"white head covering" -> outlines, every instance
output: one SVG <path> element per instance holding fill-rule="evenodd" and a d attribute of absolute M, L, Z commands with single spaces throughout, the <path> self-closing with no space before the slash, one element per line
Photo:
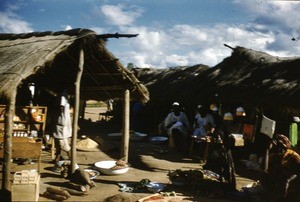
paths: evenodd
<path fill-rule="evenodd" d="M 300 118 L 295 116 L 296 117 L 293 117 L 294 122 L 300 122 Z"/>
<path fill-rule="evenodd" d="M 174 106 L 179 106 L 179 103 L 177 102 L 175 102 L 171 105 Z"/>
<path fill-rule="evenodd" d="M 236 110 L 236 116 L 245 116 L 246 115 L 245 111 L 243 107 L 238 107 Z"/>
<path fill-rule="evenodd" d="M 227 121 L 232 121 L 233 120 L 233 116 L 230 112 L 226 112 L 228 113 L 225 113 L 223 119 Z"/>

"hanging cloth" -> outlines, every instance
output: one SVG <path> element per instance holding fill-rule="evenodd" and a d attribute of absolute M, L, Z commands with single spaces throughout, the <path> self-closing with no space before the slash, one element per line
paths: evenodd
<path fill-rule="evenodd" d="M 273 138 L 273 136 L 275 129 L 276 122 L 275 121 L 270 119 L 263 115 L 261 116 L 263 116 L 261 126 L 260 132 L 270 137 L 271 138 Z"/>
<path fill-rule="evenodd" d="M 253 142 L 254 136 L 253 138 L 254 132 L 254 125 L 250 124 L 243 124 L 243 130 L 244 138 L 249 140 L 249 141 Z"/>
<path fill-rule="evenodd" d="M 291 142 L 291 144 L 293 147 L 297 146 L 298 138 L 298 127 L 297 123 L 291 123 L 289 129 L 289 138 Z"/>

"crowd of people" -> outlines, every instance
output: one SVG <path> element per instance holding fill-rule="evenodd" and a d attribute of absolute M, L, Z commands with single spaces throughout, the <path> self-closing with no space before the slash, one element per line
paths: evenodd
<path fill-rule="evenodd" d="M 232 133 L 240 133 L 244 135 L 243 139 L 248 139 L 252 140 L 248 133 L 254 133 L 253 125 L 244 124 L 243 121 L 246 114 L 242 107 L 237 107 L 235 116 L 228 112 L 223 115 L 225 116 L 220 116 L 218 107 L 213 104 L 208 107 L 200 105 L 198 106 L 194 115 L 192 116 L 194 121 L 190 123 L 187 115 L 178 102 L 174 102 L 171 107 L 171 111 L 163 121 L 163 126 L 166 130 L 169 138 L 169 146 L 173 147 L 183 153 L 187 152 L 192 153 L 190 145 L 194 145 L 195 141 L 197 142 L 199 147 L 203 147 L 209 141 L 220 141 L 227 151 L 234 147 L 236 140 L 232 137 Z M 285 135 L 275 133 L 272 138 L 263 135 L 267 141 L 269 152 L 267 170 L 261 169 L 264 174 L 261 180 L 269 195 L 279 198 L 284 198 L 287 196 L 290 183 L 297 181 L 300 186 L 299 176 L 300 174 L 300 157 L 291 140 Z M 202 159 L 207 160 L 206 153 L 202 150 L 203 154 Z M 236 119 L 235 124 L 232 124 L 234 119 Z M 272 191 L 277 190 L 275 195 Z"/>
<path fill-rule="evenodd" d="M 166 130 L 170 140 L 169 142 L 170 146 L 175 148 L 182 152 L 188 152 L 190 147 L 191 141 L 205 139 L 212 136 L 214 134 L 220 133 L 221 125 L 221 119 L 216 105 L 211 105 L 210 108 L 205 106 L 199 105 L 196 110 L 193 118 L 194 118 L 192 122 L 190 122 L 186 113 L 182 109 L 182 108 L 178 102 L 174 102 L 171 107 L 171 111 L 166 117 L 163 122 L 163 126 Z"/>

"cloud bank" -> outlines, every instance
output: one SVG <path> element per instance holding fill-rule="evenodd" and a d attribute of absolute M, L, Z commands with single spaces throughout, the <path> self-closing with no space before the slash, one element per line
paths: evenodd
<path fill-rule="evenodd" d="M 131 62 L 140 67 L 162 67 L 181 66 L 199 64 L 204 64 L 212 66 L 216 65 L 231 54 L 231 50 L 222 45 L 227 44 L 233 47 L 238 46 L 242 46 L 256 50 L 264 51 L 273 55 L 284 57 L 285 56 L 295 56 L 300 54 L 300 48 L 298 40 L 300 31 L 300 19 L 297 14 L 300 9 L 300 2 L 274 1 L 246 1 L 234 1 L 234 3 L 256 16 L 246 24 L 239 24 L 231 25 L 219 23 L 212 26 L 181 24 L 175 24 L 169 29 L 162 27 L 148 27 L 135 25 L 136 18 L 142 18 L 142 12 L 137 12 L 130 13 L 127 9 L 126 13 L 130 16 L 129 20 L 122 20 L 119 24 L 115 23 L 117 16 L 123 16 L 125 12 L 122 6 L 106 5 L 102 11 L 106 16 L 113 12 L 115 17 L 110 17 L 107 22 L 117 25 L 119 30 L 125 33 L 139 33 L 138 38 L 128 40 L 122 44 L 129 51 L 125 52 L 119 49 L 113 49 L 113 51 L 125 64 Z M 293 42 L 292 38 L 296 39 Z"/>
<path fill-rule="evenodd" d="M 7 8 L 3 11 L 0 11 L 0 31 L 4 33 L 17 33 L 32 32 L 33 30 L 30 24 L 30 23 L 27 22 L 21 19 L 21 17 L 16 14 L 15 11 L 19 10 L 22 5 L 21 4 L 17 4 L 13 5 L 9 4 L 5 7 Z"/>
<path fill-rule="evenodd" d="M 222 44 L 229 44 L 231 47 L 240 46 L 266 52 L 270 54 L 283 57 L 286 56 L 300 56 L 300 17 L 298 13 L 300 9 L 300 2 L 296 1 L 264 1 L 242 0 L 235 0 L 230 2 L 251 16 L 247 22 L 230 24 L 222 22 L 211 24 L 198 24 L 176 23 L 167 26 L 159 22 L 154 22 L 146 24 L 141 23 L 145 16 L 146 12 L 152 12 L 136 5 L 132 5 L 129 0 L 126 4 L 106 4 L 94 6 L 90 11 L 91 18 L 101 19 L 101 23 L 96 23 L 89 28 L 100 34 L 116 32 L 130 34 L 139 34 L 137 38 L 110 40 L 107 44 L 108 48 L 125 66 L 129 63 L 133 63 L 139 67 L 155 67 L 160 68 L 164 67 L 187 66 L 198 64 L 202 64 L 213 66 L 219 63 L 231 54 L 231 50 Z M 0 31 L 6 33 L 17 33 L 34 31 L 30 22 L 26 22 L 21 16 L 17 14 L 22 5 L 8 5 L 5 10 L 0 11 Z M 77 26 L 66 21 L 65 25 L 57 25 L 64 29 L 70 29 Z"/>

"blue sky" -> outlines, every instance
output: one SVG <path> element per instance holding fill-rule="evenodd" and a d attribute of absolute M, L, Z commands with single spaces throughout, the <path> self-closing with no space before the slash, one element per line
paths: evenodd
<path fill-rule="evenodd" d="M 128 63 L 133 63 L 139 67 L 154 67 L 158 68 L 202 64 L 213 66 L 219 63 L 225 58 L 231 55 L 231 50 L 222 44 L 227 44 L 233 47 L 240 46 L 266 52 L 272 55 L 284 57 L 300 55 L 300 1 L 249 0 L 116 0 L 0 0 L 0 33 L 19 33 L 37 31 L 58 31 L 76 28 L 86 28 L 94 30 L 99 34 L 112 33 L 139 34 L 138 37 L 132 38 L 109 39 L 107 47 L 126 67 Z"/>

